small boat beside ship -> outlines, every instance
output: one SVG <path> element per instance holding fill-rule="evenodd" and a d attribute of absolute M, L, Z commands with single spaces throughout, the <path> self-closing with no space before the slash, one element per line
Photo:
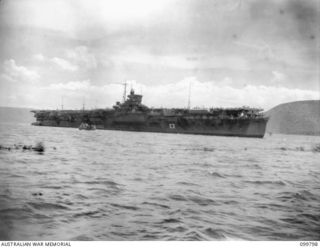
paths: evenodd
<path fill-rule="evenodd" d="M 96 130 L 96 126 L 92 124 L 85 123 L 81 123 L 80 127 L 79 125 L 79 130 Z"/>

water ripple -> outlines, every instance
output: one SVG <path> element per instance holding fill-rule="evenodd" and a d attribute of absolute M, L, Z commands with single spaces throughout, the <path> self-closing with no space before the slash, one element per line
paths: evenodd
<path fill-rule="evenodd" d="M 0 152 L 0 238 L 8 240 L 16 239 L 31 240 L 205 240 L 319 240 L 319 213 L 320 191 L 319 182 L 320 174 L 318 144 L 320 144 L 320 137 L 302 136 L 283 136 L 273 135 L 264 139 L 256 139 L 130 132 L 99 130 L 92 132 L 81 132 L 77 129 L 41 127 L 26 125 L 7 125 L 1 124 L 0 137 L 4 145 L 44 142 L 46 149 L 42 156 L 35 153 L 13 150 Z"/>

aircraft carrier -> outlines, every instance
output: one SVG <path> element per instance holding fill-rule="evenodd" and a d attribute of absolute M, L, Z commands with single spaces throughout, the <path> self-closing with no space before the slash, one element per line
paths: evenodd
<path fill-rule="evenodd" d="M 262 109 L 245 107 L 235 108 L 187 109 L 189 108 L 150 108 L 142 104 L 142 95 L 136 94 L 132 88 L 130 94 L 126 97 L 122 103 L 118 102 L 111 108 L 87 110 L 32 110 L 36 119 L 33 125 L 41 126 L 66 127 L 78 128 L 84 124 L 91 129 L 100 129 L 130 131 L 153 132 L 190 134 L 230 136 L 263 138 L 265 131 L 268 118 L 263 115 Z"/>

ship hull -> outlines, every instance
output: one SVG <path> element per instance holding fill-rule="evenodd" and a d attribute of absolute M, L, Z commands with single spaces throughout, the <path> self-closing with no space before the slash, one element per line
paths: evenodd
<path fill-rule="evenodd" d="M 190 120 L 179 117 L 167 117 L 151 118 L 147 116 L 137 115 L 123 118 L 119 117 L 109 118 L 105 120 L 95 121 L 90 121 L 99 129 L 125 131 L 145 132 L 168 133 L 191 134 L 202 135 L 225 136 L 250 137 L 255 138 L 263 138 L 266 130 L 267 119 L 263 118 L 255 119 L 215 119 L 207 120 L 200 119 Z M 45 120 L 43 121 L 37 121 L 37 126 L 68 127 L 73 128 L 77 128 L 81 125 L 81 121 L 67 121 Z"/>

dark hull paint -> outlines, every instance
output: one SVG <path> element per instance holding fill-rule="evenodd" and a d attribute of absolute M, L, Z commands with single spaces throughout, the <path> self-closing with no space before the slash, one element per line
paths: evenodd
<path fill-rule="evenodd" d="M 144 120 L 133 122 L 125 120 L 117 121 L 114 119 L 110 120 L 106 120 L 102 123 L 94 123 L 97 129 L 125 131 L 146 132 L 166 133 L 187 134 L 222 136 L 253 137 L 251 138 L 263 138 L 265 132 L 267 120 L 263 118 L 257 119 L 236 119 L 212 120 L 208 121 L 202 120 L 197 120 L 197 123 L 187 123 L 182 124 L 173 119 L 169 120 L 167 118 L 157 121 L 156 125 Z M 81 122 L 59 121 L 45 120 L 38 123 L 39 126 L 67 127 L 76 128 L 80 126 Z"/>

